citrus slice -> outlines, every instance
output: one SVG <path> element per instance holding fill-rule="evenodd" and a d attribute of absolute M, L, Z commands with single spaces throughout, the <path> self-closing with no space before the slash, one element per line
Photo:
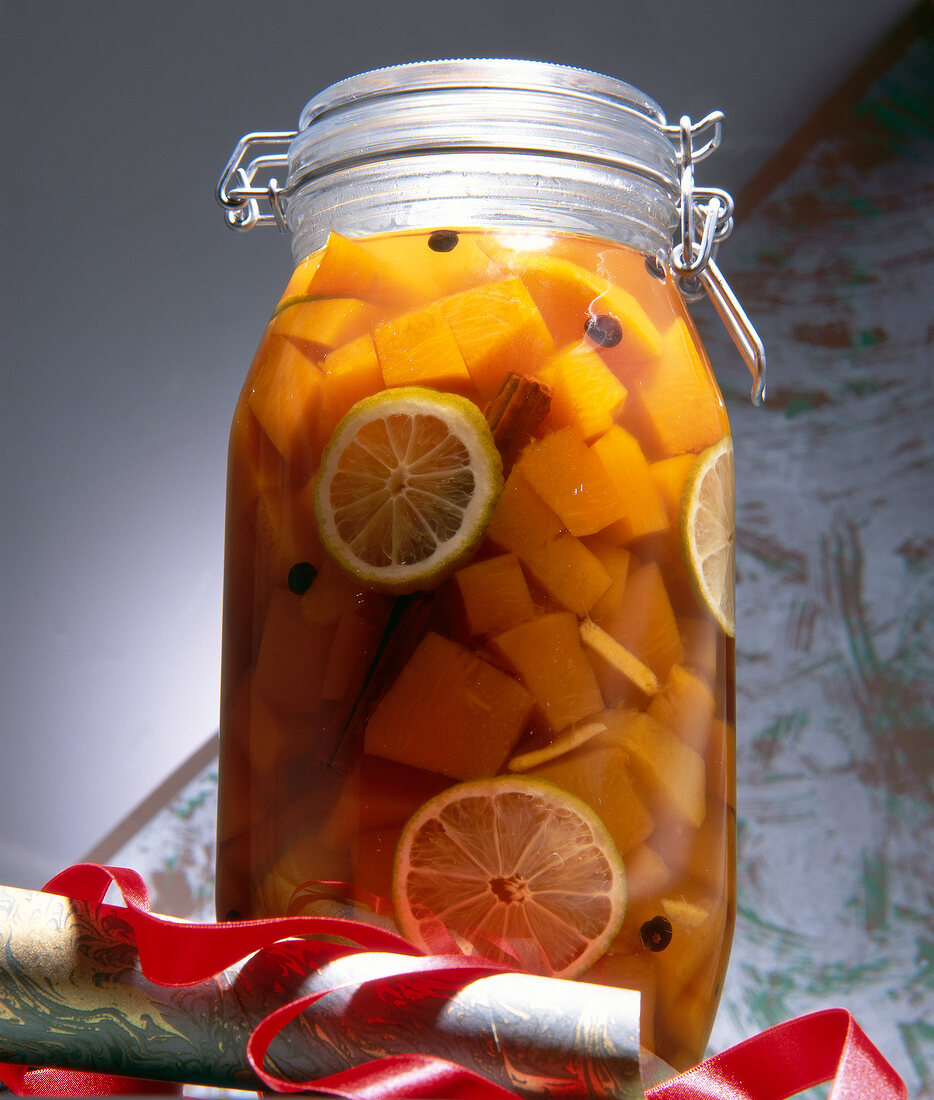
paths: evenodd
<path fill-rule="evenodd" d="M 733 444 L 730 437 L 726 436 L 699 454 L 690 471 L 682 494 L 680 514 L 680 530 L 682 551 L 689 575 L 699 597 L 728 636 L 735 637 L 735 521 Z"/>
<path fill-rule="evenodd" d="M 419 387 L 400 387 L 367 397 L 355 404 L 339 423 L 323 453 L 315 490 L 315 509 L 323 545 L 340 566 L 370 586 L 402 594 L 433 588 L 476 550 L 503 487 L 502 464 L 489 425 L 477 407 L 464 397 Z"/>
<path fill-rule="evenodd" d="M 579 976 L 604 954 L 621 926 L 627 900 L 623 862 L 604 824 L 586 804 L 549 781 L 525 776 L 503 776 L 453 785 L 423 805 L 404 827 L 395 855 L 393 893 L 397 918 L 405 936 L 424 949 L 435 950 L 445 931 L 466 954 L 476 954 L 541 975 L 568 978 Z"/>

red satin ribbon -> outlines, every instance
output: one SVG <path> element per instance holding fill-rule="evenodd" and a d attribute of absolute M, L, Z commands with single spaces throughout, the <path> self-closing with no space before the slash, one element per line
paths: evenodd
<path fill-rule="evenodd" d="M 147 979 L 166 986 L 184 986 L 209 979 L 249 955 L 291 936 L 313 933 L 353 939 L 359 948 L 292 940 L 288 944 L 312 967 L 341 953 L 372 949 L 412 956 L 411 975 L 431 973 L 434 992 L 439 981 L 449 980 L 452 991 L 465 981 L 503 968 L 481 959 L 449 954 L 425 956 L 397 934 L 361 922 L 317 917 L 300 917 L 216 924 L 193 924 L 163 919 L 149 912 L 149 895 L 143 879 L 133 870 L 79 863 L 52 879 L 44 890 L 100 905 L 112 883 L 119 889 L 126 905 L 126 916 L 135 933 L 141 968 Z M 829 1009 L 783 1023 L 646 1092 L 646 1100 L 787 1100 L 813 1085 L 833 1081 L 828 1100 L 907 1100 L 906 1086 L 845 1009 Z M 411 1054 L 386 1057 L 315 1081 L 289 1082 L 270 1075 L 262 1067 L 268 1044 L 287 1022 L 325 993 L 291 1002 L 262 1021 L 250 1037 L 246 1053 L 252 1069 L 270 1090 L 285 1092 L 309 1092 L 350 1100 L 516 1100 L 514 1094 L 460 1066 L 431 1056 Z M 21 1096 L 87 1096 L 179 1093 L 182 1085 L 71 1071 L 35 1070 L 0 1063 L 0 1082 Z"/>

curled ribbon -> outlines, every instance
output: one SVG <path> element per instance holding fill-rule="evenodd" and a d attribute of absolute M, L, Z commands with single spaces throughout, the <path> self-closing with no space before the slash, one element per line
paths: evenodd
<path fill-rule="evenodd" d="M 310 966 L 359 950 L 387 951 L 412 957 L 411 976 L 431 974 L 433 991 L 446 981 L 452 989 L 474 978 L 506 969 L 487 960 L 452 954 L 425 955 L 393 931 L 342 918 L 294 917 L 215 924 L 196 924 L 164 919 L 150 912 L 148 891 L 142 877 L 130 869 L 80 863 L 58 874 L 44 890 L 100 905 L 112 884 L 121 892 L 134 933 L 142 972 L 152 981 L 164 986 L 185 986 L 209 979 L 251 954 L 287 938 L 312 933 L 353 941 L 347 946 L 290 939 L 287 946 Z M 715 1056 L 671 1080 L 646 1091 L 646 1100 L 787 1100 L 813 1085 L 833 1081 L 828 1100 L 908 1100 L 905 1084 L 845 1009 L 835 1007 L 780 1024 Z M 455 1063 L 416 1053 L 388 1056 L 313 1081 L 293 1082 L 268 1074 L 263 1065 L 268 1046 L 285 1024 L 333 989 L 290 1002 L 261 1021 L 250 1036 L 246 1054 L 252 1070 L 271 1091 L 306 1092 L 348 1100 L 515 1100 L 515 1094 Z M 168 1094 L 181 1092 L 181 1085 L 73 1071 L 35 1070 L 0 1063 L 0 1082 L 20 1096 L 80 1096 Z"/>

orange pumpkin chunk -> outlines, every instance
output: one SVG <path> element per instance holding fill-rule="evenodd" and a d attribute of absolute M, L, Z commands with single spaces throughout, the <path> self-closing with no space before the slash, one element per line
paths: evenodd
<path fill-rule="evenodd" d="M 606 619 L 595 620 L 622 645 L 636 656 L 653 671 L 660 682 L 664 682 L 672 666 L 684 661 L 684 649 L 677 623 L 658 565 L 652 562 L 630 571 L 617 613 Z"/>
<path fill-rule="evenodd" d="M 642 712 L 627 710 L 607 712 L 608 731 L 600 737 L 614 738 L 627 753 L 638 788 L 650 807 L 657 807 L 662 818 L 673 812 L 681 822 L 696 828 L 702 824 L 706 813 L 706 776 L 703 758 L 675 735 Z"/>
<path fill-rule="evenodd" d="M 653 719 L 678 736 L 698 753 L 705 755 L 710 738 L 715 706 L 714 697 L 707 683 L 681 665 L 676 664 L 671 668 L 667 682 L 648 708 L 648 713 Z"/>
<path fill-rule="evenodd" d="M 322 364 L 325 376 L 325 384 L 322 391 L 320 417 L 322 438 L 328 440 L 341 419 L 356 402 L 383 389 L 383 377 L 373 338 L 369 335 L 363 335 L 330 351 L 325 357 Z"/>
<path fill-rule="evenodd" d="M 383 323 L 375 329 L 374 338 L 378 358 L 386 388 L 417 385 L 462 391 L 471 385 L 471 377 L 450 327 L 445 320 L 438 305 L 434 305 Z"/>
<path fill-rule="evenodd" d="M 461 780 L 489 777 L 500 771 L 525 727 L 535 703 L 532 695 L 516 680 L 469 649 L 429 631 L 375 709 L 365 731 L 365 749 L 368 753 Z"/>
<path fill-rule="evenodd" d="M 255 692 L 270 703 L 296 713 L 313 714 L 321 704 L 324 675 L 333 637 L 333 629 L 309 622 L 301 613 L 301 598 L 285 589 L 277 589 L 271 596 L 263 628 L 253 683 Z"/>
<path fill-rule="evenodd" d="M 550 725 L 556 732 L 602 709 L 603 699 L 580 640 L 577 617 L 570 612 L 555 612 L 543 615 L 492 638 L 489 643 L 491 650 L 512 668 L 535 698 Z"/>
<path fill-rule="evenodd" d="M 680 512 L 681 498 L 688 474 L 696 459 L 696 455 L 687 453 L 673 456 L 650 463 L 649 470 L 664 503 L 671 523 L 677 524 Z"/>
<path fill-rule="evenodd" d="M 502 631 L 533 617 L 535 610 L 518 558 L 510 553 L 473 563 L 458 571 L 453 578 L 463 602 L 469 631 L 475 636 Z"/>
<path fill-rule="evenodd" d="M 322 841 L 326 846 L 336 849 L 351 843 L 358 832 L 389 828 L 399 829 L 423 803 L 449 785 L 449 780 L 435 772 L 427 772 L 362 752 L 348 776 L 322 830 Z"/>
<path fill-rule="evenodd" d="M 611 578 L 611 584 L 600 597 L 588 610 L 591 617 L 600 622 L 613 618 L 619 611 L 624 590 L 632 559 L 631 553 L 627 548 L 603 541 L 601 535 L 586 541 L 585 545 L 596 556 Z"/>
<path fill-rule="evenodd" d="M 429 246 L 430 233 L 413 233 L 398 233 L 361 241 L 361 246 L 375 258 L 406 273 L 409 279 L 417 280 L 424 286 L 426 300 L 455 293 L 483 282 L 495 276 L 497 268 L 479 246 L 474 235 L 459 233 L 456 245 L 448 251 L 436 251 Z"/>
<path fill-rule="evenodd" d="M 368 331 L 382 314 L 380 308 L 372 304 L 353 298 L 296 300 L 275 315 L 270 325 L 270 330 L 293 340 L 299 347 L 314 346 L 324 352 L 347 342 Z"/>
<path fill-rule="evenodd" d="M 578 615 L 585 615 L 611 585 L 611 577 L 601 560 L 578 539 L 564 530 L 560 521 L 529 485 L 518 469 L 514 469 L 507 481 L 487 530 L 488 539 L 501 549 L 514 553 L 534 580 L 559 604 Z"/>
<path fill-rule="evenodd" d="M 588 447 L 580 432 L 575 427 L 567 427 L 532 441 L 522 454 L 517 467 L 533 488 L 558 517 L 572 535 L 589 535 L 601 530 L 622 518 L 627 510 L 620 491 L 598 455 Z"/>
<path fill-rule="evenodd" d="M 369 618 L 352 611 L 346 611 L 341 616 L 337 624 L 323 679 L 322 698 L 326 700 L 340 700 L 346 696 L 350 688 L 359 689 L 382 635 L 385 624 L 377 619 Z"/>
<path fill-rule="evenodd" d="M 285 587 L 291 567 L 297 563 L 307 562 L 317 568 L 325 558 L 313 515 L 306 506 L 303 495 L 277 486 L 264 490 L 256 497 L 254 515 L 256 550 L 254 567 L 258 579 L 260 562 L 266 566 L 265 576 L 271 587 Z"/>
<path fill-rule="evenodd" d="M 574 426 L 588 443 L 609 430 L 624 404 L 627 393 L 626 389 L 594 350 L 585 344 L 577 344 L 552 357 L 539 372 L 539 377 L 554 389 L 547 423 L 554 427 Z"/>
<path fill-rule="evenodd" d="M 454 336 L 481 399 L 487 400 L 495 394 L 508 374 L 513 371 L 523 374 L 533 373 L 554 350 L 554 342 L 525 286 L 516 278 L 483 285 L 443 300 L 438 304 Z"/>
<path fill-rule="evenodd" d="M 653 818 L 641 794 L 635 787 L 627 753 L 618 740 L 608 739 L 606 734 L 598 734 L 580 747 L 530 770 L 527 774 L 550 780 L 589 804 L 601 818 L 612 836 L 620 852 L 624 855 L 650 835 L 654 826 Z"/>
<path fill-rule="evenodd" d="M 323 372 L 288 339 L 270 332 L 262 340 L 246 383 L 249 388 L 247 402 L 267 436 L 286 461 L 295 467 L 299 477 L 310 473 L 316 460 L 319 443 L 317 432 L 317 411 L 324 379 Z"/>
<path fill-rule="evenodd" d="M 584 337 L 588 321 L 593 317 L 610 316 L 620 323 L 621 335 L 617 346 L 630 358 L 642 360 L 655 357 L 660 351 L 660 339 L 657 330 L 635 297 L 607 280 L 570 261 L 551 256 L 530 257 L 519 273 L 559 345 L 576 342 Z"/>
<path fill-rule="evenodd" d="M 613 481 L 619 487 L 625 506 L 625 515 L 609 531 L 625 543 L 646 535 L 661 533 L 669 529 L 668 515 L 647 461 L 637 440 L 620 426 L 614 425 L 592 444 L 592 450 L 600 458 Z"/>
<path fill-rule="evenodd" d="M 630 387 L 630 397 L 624 410 L 623 421 L 643 442 L 647 453 L 654 459 L 691 452 L 696 453 L 723 437 L 729 430 L 726 414 L 707 359 L 683 319 L 677 318 L 665 335 L 660 359 L 640 375 L 639 384 Z"/>
<path fill-rule="evenodd" d="M 311 296 L 341 298 L 355 297 L 364 301 L 395 307 L 410 308 L 434 296 L 423 282 L 404 268 L 386 263 L 373 255 L 362 245 L 332 231 L 304 293 Z"/>

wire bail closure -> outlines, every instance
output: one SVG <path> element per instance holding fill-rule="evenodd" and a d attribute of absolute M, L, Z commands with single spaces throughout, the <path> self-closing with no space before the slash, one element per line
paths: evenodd
<path fill-rule="evenodd" d="M 680 170 L 680 188 L 679 211 L 681 238 L 671 249 L 670 264 L 677 276 L 680 289 L 690 302 L 708 295 L 754 378 L 749 400 L 757 407 L 764 403 L 766 391 L 766 357 L 762 341 L 716 263 L 715 256 L 720 243 L 729 237 L 733 229 L 734 201 L 725 190 L 714 188 L 696 188 L 694 182 L 694 164 L 707 156 L 720 145 L 724 114 L 716 110 L 694 125 L 688 116 L 682 116 L 677 126 L 665 127 L 665 132 L 676 146 Z M 696 149 L 695 142 L 701 138 L 706 138 Z"/>
<path fill-rule="evenodd" d="M 679 167 L 680 189 L 678 200 L 680 239 L 671 248 L 668 259 L 678 281 L 679 289 L 688 301 L 695 301 L 707 294 L 754 378 L 749 399 L 757 406 L 764 404 L 766 389 L 766 358 L 763 343 L 715 261 L 718 246 L 733 233 L 734 201 L 724 189 L 695 187 L 693 166 L 716 150 L 721 142 L 724 113 L 716 110 L 694 124 L 688 115 L 682 116 L 677 125 L 662 125 L 663 132 L 675 147 Z M 261 225 L 276 225 L 282 233 L 288 230 L 283 209 L 291 188 L 282 186 L 272 172 L 281 169 L 288 173 L 289 147 L 298 131 L 257 131 L 246 134 L 238 141 L 217 183 L 216 198 L 225 211 L 225 221 L 229 228 L 245 231 Z M 261 202 L 268 204 L 270 213 L 261 211 Z M 261 147 L 274 150 L 254 156 Z"/>
<path fill-rule="evenodd" d="M 267 175 L 272 170 L 280 168 L 288 170 L 288 148 L 297 131 L 281 131 L 271 132 L 259 131 L 246 134 L 237 143 L 220 177 L 216 191 L 217 200 L 225 210 L 225 221 L 229 228 L 245 231 L 264 224 L 276 224 L 282 233 L 287 231 L 282 204 L 284 192 L 276 177 L 269 176 L 264 186 L 254 184 L 258 172 Z M 246 159 L 256 147 L 281 147 L 281 152 L 267 154 Z M 261 213 L 259 203 L 264 200 L 269 204 L 272 214 Z"/>

